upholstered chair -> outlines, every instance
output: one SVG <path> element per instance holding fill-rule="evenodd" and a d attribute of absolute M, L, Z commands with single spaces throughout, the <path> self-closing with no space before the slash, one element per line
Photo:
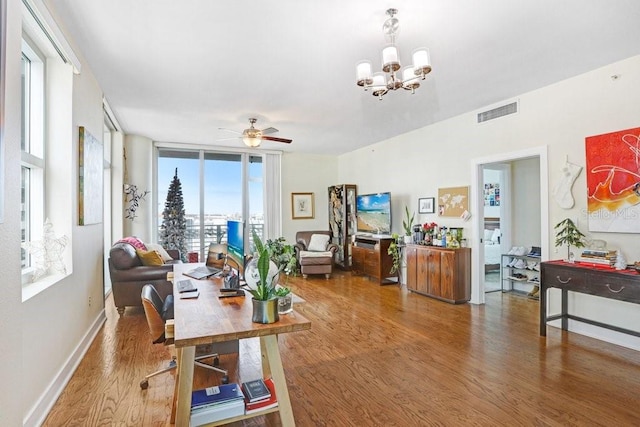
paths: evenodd
<path fill-rule="evenodd" d="M 331 276 L 335 254 L 338 248 L 335 244 L 331 243 L 331 232 L 327 230 L 319 231 L 301 231 L 296 233 L 296 243 L 294 246 L 295 255 L 299 265 L 303 277 L 307 278 L 309 274 L 324 274 L 327 279 Z"/>

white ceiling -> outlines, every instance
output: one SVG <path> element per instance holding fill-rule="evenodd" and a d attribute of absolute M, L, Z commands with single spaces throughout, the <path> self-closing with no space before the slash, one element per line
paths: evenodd
<path fill-rule="evenodd" d="M 97 79 L 125 133 L 145 136 L 157 141 L 242 147 L 240 140 L 217 142 L 219 138 L 234 136 L 218 127 L 240 130 L 248 127 L 248 117 L 258 117 L 258 128 L 273 126 L 281 131 L 272 136 L 294 139 L 292 145 L 263 141 L 262 148 L 311 153 L 340 154 L 464 113 L 482 108 L 550 84 L 640 53 L 640 0 L 397 0 L 393 2 L 376 0 L 322 1 L 284 0 L 111 0 L 107 1 L 45 0 L 75 41 Z M 397 43 L 403 65 L 409 64 L 412 49 L 425 46 L 430 50 L 433 70 L 414 95 L 402 90 L 388 93 L 381 102 L 355 85 L 355 63 L 369 58 L 378 70 L 385 41 L 381 28 L 389 6 L 399 9 L 400 33 Z"/>

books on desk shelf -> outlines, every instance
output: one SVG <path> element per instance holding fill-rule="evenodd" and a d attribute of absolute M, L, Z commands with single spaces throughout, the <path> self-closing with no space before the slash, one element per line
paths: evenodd
<path fill-rule="evenodd" d="M 197 426 L 244 414 L 245 407 L 244 402 L 244 396 L 239 385 L 234 383 L 232 384 L 223 384 L 219 386 L 209 387 L 205 389 L 193 391 L 192 395 L 191 414 L 191 426 Z"/>
<path fill-rule="evenodd" d="M 265 382 L 262 378 L 242 383 L 242 390 L 248 402 L 253 402 L 266 399 L 270 397 L 271 395 L 270 391 Z"/>
<path fill-rule="evenodd" d="M 248 415 L 257 412 L 277 407 L 278 403 L 275 391 L 275 387 L 273 382 L 271 378 L 263 380 L 270 393 L 270 397 L 260 400 L 253 402 L 249 402 L 245 396 L 245 414 Z"/>

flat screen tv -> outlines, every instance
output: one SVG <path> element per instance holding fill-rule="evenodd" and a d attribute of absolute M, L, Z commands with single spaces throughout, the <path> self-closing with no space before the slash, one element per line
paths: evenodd
<path fill-rule="evenodd" d="M 389 192 L 382 193 L 358 195 L 356 199 L 357 213 L 357 231 L 362 233 L 383 234 L 391 234 L 391 196 Z"/>
<path fill-rule="evenodd" d="M 244 243 L 244 225 L 241 221 L 227 220 L 227 257 L 232 260 L 228 263 L 231 268 L 238 270 L 238 274 L 242 276 L 244 272 L 244 262 L 245 258 Z"/>

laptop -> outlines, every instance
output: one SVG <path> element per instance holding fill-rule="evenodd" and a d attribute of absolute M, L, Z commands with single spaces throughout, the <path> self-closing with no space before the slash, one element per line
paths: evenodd
<path fill-rule="evenodd" d="M 198 280 L 205 279 L 217 274 L 223 271 L 224 264 L 226 256 L 226 249 L 225 245 L 220 244 L 210 243 L 205 266 L 200 266 L 184 273 L 184 275 Z"/>

